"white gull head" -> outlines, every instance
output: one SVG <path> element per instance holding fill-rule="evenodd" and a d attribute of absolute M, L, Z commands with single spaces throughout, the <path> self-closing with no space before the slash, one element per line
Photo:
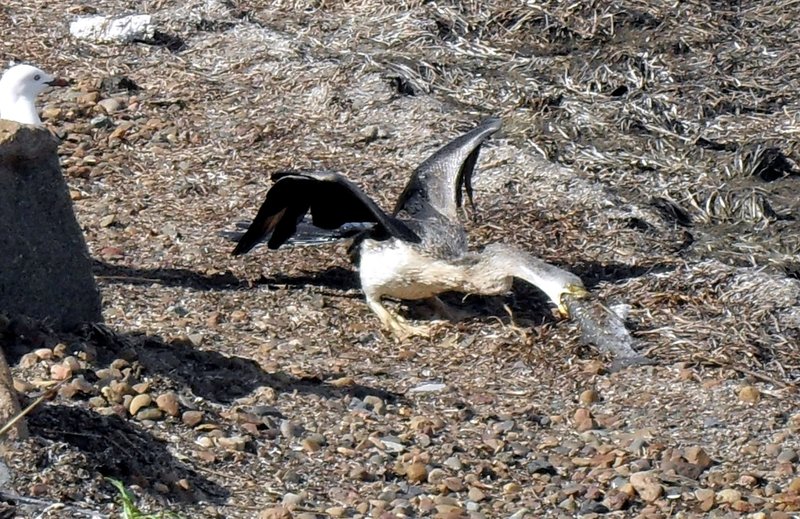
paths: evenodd
<path fill-rule="evenodd" d="M 42 125 L 35 106 L 35 97 L 49 86 L 61 86 L 65 84 L 63 80 L 57 79 L 38 68 L 29 65 L 21 64 L 9 68 L 0 79 L 0 119 L 9 120 L 25 124 Z"/>

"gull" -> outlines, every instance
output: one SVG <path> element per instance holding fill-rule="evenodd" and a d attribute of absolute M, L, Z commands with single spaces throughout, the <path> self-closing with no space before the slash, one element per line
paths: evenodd
<path fill-rule="evenodd" d="M 308 228 L 316 228 L 320 237 L 329 231 L 332 236 L 352 238 L 351 255 L 358 267 L 361 287 L 369 307 L 377 316 L 383 326 L 399 340 L 414 336 L 430 336 L 430 327 L 413 325 L 384 307 L 381 301 L 384 297 L 406 300 L 430 299 L 439 309 L 446 309 L 437 296 L 448 291 L 485 295 L 499 295 L 510 291 L 514 278 L 521 279 L 539 288 L 565 316 L 569 315 L 566 296 L 581 298 L 589 295 L 578 276 L 543 261 L 516 247 L 500 243 L 490 244 L 478 252 L 468 250 L 466 230 L 458 217 L 465 193 L 473 208 L 472 178 L 483 142 L 502 127 L 499 118 L 489 118 L 440 149 L 416 168 L 391 213 L 385 212 L 355 184 L 337 172 L 279 172 L 272 175 L 273 184 L 253 221 L 239 239 L 232 255 L 244 254 L 265 240 L 271 250 L 291 241 L 296 234 L 308 235 Z"/>
<path fill-rule="evenodd" d="M 38 125 L 42 124 L 36 109 L 35 102 L 37 95 L 50 86 L 65 86 L 69 84 L 64 80 L 50 75 L 36 67 L 24 64 L 18 64 L 8 69 L 0 79 L 0 119 L 13 121 L 24 124 Z"/>

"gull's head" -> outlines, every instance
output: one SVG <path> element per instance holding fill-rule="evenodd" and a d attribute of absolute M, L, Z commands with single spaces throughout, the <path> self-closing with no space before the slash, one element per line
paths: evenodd
<path fill-rule="evenodd" d="M 65 86 L 65 82 L 50 75 L 38 68 L 30 65 L 20 64 L 9 68 L 0 79 L 0 119 L 5 119 L 27 124 L 40 124 L 41 122 L 36 111 L 34 102 L 37 95 L 50 86 Z"/>
<path fill-rule="evenodd" d="M 542 269 L 539 287 L 557 306 L 560 313 L 565 317 L 569 317 L 570 313 L 567 307 L 564 296 L 571 296 L 575 298 L 583 298 L 588 296 L 589 294 L 579 277 L 567 271 L 548 265 L 546 269 Z"/>

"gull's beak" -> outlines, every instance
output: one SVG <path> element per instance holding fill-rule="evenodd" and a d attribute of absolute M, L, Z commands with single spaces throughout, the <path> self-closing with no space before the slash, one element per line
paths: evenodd
<path fill-rule="evenodd" d="M 48 82 L 46 82 L 47 85 L 57 87 L 64 87 L 69 86 L 70 83 L 65 79 L 63 78 L 58 77 Z"/>
<path fill-rule="evenodd" d="M 567 284 L 564 289 L 559 300 L 558 309 L 564 318 L 570 318 L 570 313 L 568 308 L 564 301 L 564 296 L 567 295 L 579 299 L 589 297 L 589 292 L 581 285 Z"/>

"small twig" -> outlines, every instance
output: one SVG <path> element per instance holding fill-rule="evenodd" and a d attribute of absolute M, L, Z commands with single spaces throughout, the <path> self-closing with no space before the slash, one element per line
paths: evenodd
<path fill-rule="evenodd" d="M 718 367 L 728 368 L 740 373 L 751 376 L 763 382 L 770 383 L 782 388 L 797 387 L 797 383 L 793 382 L 784 382 L 768 376 L 746 368 L 737 366 L 731 363 L 727 363 L 702 355 L 694 355 L 695 359 Z"/>
<path fill-rule="evenodd" d="M 25 408 L 9 420 L 0 430 L 0 437 L 3 437 L 8 431 L 12 427 L 20 420 L 28 414 L 44 400 L 51 397 L 54 391 L 55 391 L 64 383 L 71 379 L 71 377 L 57 383 L 51 388 L 46 391 Z"/>
<path fill-rule="evenodd" d="M 106 519 L 111 517 L 92 510 L 73 505 L 18 495 L 14 493 L 7 492 L 0 490 L 0 501 L 19 503 L 25 505 L 45 508 L 45 512 L 48 509 L 53 510 L 61 508 L 70 512 L 72 517 L 77 513 L 83 514 L 94 519 Z"/>

